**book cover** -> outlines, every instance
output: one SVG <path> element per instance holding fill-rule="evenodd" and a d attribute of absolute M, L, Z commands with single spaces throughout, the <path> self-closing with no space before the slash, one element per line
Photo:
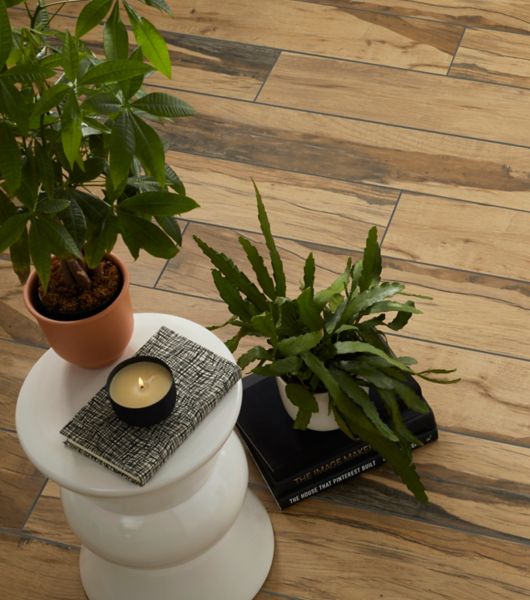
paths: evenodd
<path fill-rule="evenodd" d="M 293 429 L 293 421 L 284 410 L 274 378 L 267 378 L 251 375 L 243 380 L 243 404 L 237 425 L 241 436 L 280 507 L 285 508 L 293 503 L 383 463 L 382 457 L 365 442 L 352 440 L 339 430 L 330 432 L 300 431 Z M 437 429 L 433 413 L 419 414 L 402 407 L 403 419 L 411 431 L 425 444 L 437 440 Z M 421 392 L 416 382 L 410 382 L 414 387 Z"/>
<path fill-rule="evenodd" d="M 157 357 L 165 362 L 171 370 L 176 386 L 176 402 L 172 413 L 164 421 L 148 427 L 138 427 L 129 425 L 118 418 L 111 406 L 106 388 L 102 388 L 74 417 L 61 431 L 67 446 L 79 452 L 136 484 L 143 486 L 211 411 L 217 403 L 242 376 L 237 365 L 189 339 L 174 332 L 166 327 L 162 327 L 138 350 L 137 354 Z"/>

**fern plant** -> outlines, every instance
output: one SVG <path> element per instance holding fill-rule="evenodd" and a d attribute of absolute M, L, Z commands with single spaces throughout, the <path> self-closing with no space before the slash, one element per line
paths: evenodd
<path fill-rule="evenodd" d="M 328 288 L 315 291 L 315 262 L 312 253 L 306 258 L 300 292 L 295 298 L 286 298 L 286 281 L 282 261 L 271 233 L 270 225 L 260 193 L 254 183 L 260 225 L 268 251 L 272 272 L 268 269 L 264 258 L 248 238 L 240 235 L 239 240 L 253 270 L 258 286 L 226 256 L 195 236 L 195 241 L 213 264 L 212 274 L 217 290 L 233 315 L 224 325 L 235 325 L 239 332 L 226 343 L 233 353 L 243 337 L 250 336 L 265 338 L 266 344 L 256 345 L 240 356 L 238 363 L 241 368 L 252 366 L 253 373 L 284 378 L 288 398 L 299 409 L 293 427 L 305 430 L 313 413 L 319 411 L 314 393 L 328 391 L 329 407 L 345 435 L 366 441 L 387 460 L 401 479 L 420 501 L 427 502 L 425 490 L 412 461 L 412 447 L 422 444 L 407 428 L 401 416 L 400 403 L 421 414 L 430 411 L 421 394 L 409 383 L 412 375 L 439 383 L 454 383 L 458 379 L 441 379 L 436 376 L 454 372 L 454 370 L 432 369 L 416 372 L 411 368 L 416 362 L 412 357 L 396 357 L 389 347 L 383 327 L 395 331 L 402 329 L 413 315 L 421 312 L 410 298 L 403 302 L 393 298 L 406 292 L 403 283 L 381 281 L 381 255 L 375 226 L 369 232 L 362 259 L 354 263 L 349 258 L 343 272 Z M 367 389 L 377 392 L 384 407 L 383 416 Z"/>

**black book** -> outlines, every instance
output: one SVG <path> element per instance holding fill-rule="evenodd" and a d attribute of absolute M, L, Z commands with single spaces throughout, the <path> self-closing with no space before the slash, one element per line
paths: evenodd
<path fill-rule="evenodd" d="M 382 463 L 384 459 L 365 442 L 352 440 L 339 430 L 329 432 L 301 431 L 293 429 L 293 421 L 286 413 L 279 395 L 275 379 L 250 375 L 243 380 L 243 403 L 237 424 L 240 434 L 271 491 L 280 507 L 283 508 L 357 475 Z M 402 415 L 405 423 L 415 436 L 425 444 L 436 440 L 438 436 L 433 413 L 419 414 L 403 406 Z M 409 384 L 421 393 L 417 383 L 412 379 Z"/>

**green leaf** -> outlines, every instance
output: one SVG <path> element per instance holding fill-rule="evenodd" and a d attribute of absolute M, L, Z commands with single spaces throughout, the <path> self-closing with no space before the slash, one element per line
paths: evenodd
<path fill-rule="evenodd" d="M 78 204 L 83 212 L 86 218 L 89 221 L 94 224 L 99 224 L 108 216 L 112 209 L 104 201 L 97 197 L 78 190 L 71 190 L 70 195 Z"/>
<path fill-rule="evenodd" d="M 150 254 L 157 257 L 169 259 L 175 256 L 177 252 L 177 248 L 172 240 L 158 227 L 149 221 L 145 219 L 120 211 L 118 218 L 119 227 L 125 242 L 131 251 L 131 252 L 136 259 L 138 255 L 137 249 L 141 248 L 145 250 Z"/>
<path fill-rule="evenodd" d="M 41 195 L 38 200 L 37 203 L 36 211 L 40 213 L 51 214 L 55 214 L 61 212 L 69 206 L 70 202 L 69 198 L 51 197 L 45 195 Z"/>
<path fill-rule="evenodd" d="M 279 296 L 285 296 L 286 292 L 286 283 L 282 260 L 279 254 L 274 240 L 271 233 L 270 225 L 266 211 L 259 191 L 254 181 L 252 180 L 255 192 L 258 210 L 258 217 L 260 225 L 270 256 L 276 288 L 276 294 Z"/>
<path fill-rule="evenodd" d="M 368 314 L 387 312 L 401 312 L 413 314 L 420 314 L 423 312 L 416 308 L 413 302 L 409 301 L 404 303 L 401 303 L 393 301 L 382 301 L 374 304 L 369 308 Z"/>
<path fill-rule="evenodd" d="M 155 218 L 159 225 L 165 232 L 169 237 L 175 241 L 177 245 L 182 246 L 182 235 L 179 224 L 176 218 L 171 216 L 156 216 Z"/>
<path fill-rule="evenodd" d="M 87 228 L 85 216 L 78 203 L 75 199 L 70 198 L 68 205 L 60 215 L 64 225 L 72 237 L 78 248 L 83 248 L 85 243 L 85 239 Z"/>
<path fill-rule="evenodd" d="M 0 227 L 0 253 L 3 252 L 14 244 L 23 234 L 26 228 L 26 224 L 29 216 L 27 212 L 15 214 L 7 218 Z"/>
<path fill-rule="evenodd" d="M 344 292 L 345 286 L 349 279 L 351 267 L 351 259 L 348 259 L 345 271 L 335 279 L 333 283 L 328 287 L 314 295 L 314 300 L 319 307 L 323 307 L 333 297 Z"/>
<path fill-rule="evenodd" d="M 253 316 L 250 320 L 250 324 L 255 332 L 264 337 L 271 338 L 271 344 L 274 348 L 277 342 L 277 334 L 275 326 L 272 317 L 269 313 L 265 313 Z"/>
<path fill-rule="evenodd" d="M 389 364 L 396 367 L 401 370 L 406 372 L 410 372 L 410 370 L 406 365 L 402 364 L 399 360 L 392 357 L 383 351 L 367 343 L 354 341 L 339 341 L 334 344 L 334 346 L 338 355 L 362 353 L 370 354 L 384 359 Z"/>
<path fill-rule="evenodd" d="M 4 179 L 4 186 L 7 192 L 11 194 L 15 192 L 21 185 L 22 165 L 20 151 L 17 142 L 10 126 L 5 122 L 0 122 L 0 177 Z"/>
<path fill-rule="evenodd" d="M 364 414 L 346 395 L 341 389 L 334 377 L 321 361 L 313 353 L 309 352 L 302 355 L 303 360 L 325 385 L 333 401 L 333 410 L 338 423 L 343 431 L 351 437 L 358 436 L 380 453 L 391 465 L 394 470 L 400 477 L 417 499 L 424 503 L 428 501 L 424 488 L 411 461 L 410 451 L 404 450 L 398 444 L 387 439 L 381 434 Z"/>
<path fill-rule="evenodd" d="M 186 195 L 185 186 L 170 165 L 165 164 L 164 168 L 166 177 L 166 183 L 176 192 L 182 195 Z"/>
<path fill-rule="evenodd" d="M 260 346 L 254 346 L 249 350 L 239 357 L 238 362 L 239 367 L 242 369 L 246 368 L 249 364 L 258 360 L 261 361 L 270 359 L 271 356 L 270 351 Z"/>
<path fill-rule="evenodd" d="M 143 84 L 144 80 L 144 75 L 129 79 L 125 81 L 121 82 L 120 87 L 122 91 L 123 96 L 127 101 L 134 97 L 136 93 L 140 90 Z M 131 54 L 129 58 L 130 61 L 136 62 L 139 64 L 144 64 L 144 56 L 141 48 L 137 47 Z"/>
<path fill-rule="evenodd" d="M 238 290 L 228 278 L 222 274 L 219 270 L 213 269 L 212 272 L 214 283 L 223 301 L 227 304 L 228 308 L 232 314 L 240 318 L 245 322 L 249 321 L 251 319 L 251 315 L 249 303 L 242 298 Z"/>
<path fill-rule="evenodd" d="M 421 446 L 422 444 L 420 440 L 415 436 L 412 433 L 405 424 L 402 417 L 398 401 L 394 390 L 388 390 L 377 390 L 383 400 L 387 409 L 391 416 L 394 429 L 402 440 L 414 445 Z"/>
<path fill-rule="evenodd" d="M 140 16 L 131 8 L 127 2 L 124 2 L 133 30 L 134 35 L 145 56 L 151 63 L 154 67 L 168 78 L 171 78 L 171 64 L 168 49 L 165 41 L 159 31 L 146 19 Z"/>
<path fill-rule="evenodd" d="M 118 233 L 118 220 L 115 215 L 109 212 L 101 222 L 96 227 L 90 226 L 88 229 L 92 232 L 86 237 L 88 238 L 84 248 L 85 250 L 84 254 L 85 260 L 90 268 L 95 268 L 101 261 L 104 255 L 112 250 L 115 244 Z"/>
<path fill-rule="evenodd" d="M 36 270 L 40 281 L 45 291 L 47 290 L 51 269 L 51 256 L 52 250 L 50 242 L 40 220 L 33 220 L 29 232 L 29 250 L 32 262 Z"/>
<path fill-rule="evenodd" d="M 28 127 L 28 111 L 26 99 L 22 92 L 18 90 L 16 86 L 9 82 L 4 81 L 0 81 L 0 112 L 2 112 L 15 124 L 12 129 L 18 135 L 26 135 Z"/>
<path fill-rule="evenodd" d="M 138 76 L 143 76 L 152 69 L 149 65 L 129 60 L 117 59 L 115 60 L 108 60 L 91 67 L 79 80 L 79 85 L 83 85 L 111 83 L 125 81 Z"/>
<path fill-rule="evenodd" d="M 252 243 L 251 241 L 243 236 L 239 236 L 239 241 L 244 250 L 247 257 L 256 275 L 258 282 L 261 286 L 265 294 L 270 298 L 274 300 L 276 296 L 275 285 L 267 269 L 263 259 L 256 247 Z"/>
<path fill-rule="evenodd" d="M 61 57 L 61 64 L 67 77 L 71 81 L 76 81 L 80 62 L 79 51 L 76 38 L 74 38 L 67 30 L 66 32 Z"/>
<path fill-rule="evenodd" d="M 314 257 L 311 252 L 306 259 L 304 265 L 304 273 L 303 288 L 314 288 L 315 270 L 315 262 Z"/>
<path fill-rule="evenodd" d="M 288 357 L 279 359 L 263 366 L 258 366 L 253 369 L 253 372 L 260 375 L 276 377 L 296 373 L 300 370 L 303 365 L 302 360 L 297 356 L 290 356 Z"/>
<path fill-rule="evenodd" d="M 408 322 L 412 316 L 412 311 L 400 310 L 394 319 L 389 323 L 387 325 L 389 328 L 395 331 L 398 331 L 405 327 Z M 412 302 L 409 301 L 404 304 L 415 306 Z"/>
<path fill-rule="evenodd" d="M 82 107 L 84 112 L 89 111 L 98 115 L 112 115 L 120 112 L 123 108 L 123 104 L 116 94 L 106 92 L 91 96 L 90 96 L 83 102 Z"/>
<path fill-rule="evenodd" d="M 383 436 L 392 441 L 397 442 L 398 438 L 385 422 L 383 422 L 376 407 L 365 390 L 359 385 L 346 373 L 338 369 L 331 369 L 331 374 L 334 376 L 340 387 L 350 399 L 354 401 L 363 411 L 368 419 L 370 420 Z"/>
<path fill-rule="evenodd" d="M 14 270 L 21 283 L 25 283 L 30 273 L 30 262 L 28 236 L 27 229 L 25 228 L 20 238 L 10 246 L 10 258 Z"/>
<path fill-rule="evenodd" d="M 176 117 L 189 116 L 195 114 L 194 109 L 187 103 L 169 94 L 154 92 L 141 97 L 132 103 L 132 107 L 139 109 L 152 115 L 171 118 Z"/>
<path fill-rule="evenodd" d="M 362 312 L 367 310 L 372 306 L 396 294 L 404 288 L 403 284 L 395 282 L 385 282 L 374 286 L 362 292 L 350 300 L 341 318 L 341 323 L 351 323 L 352 320 L 358 318 Z"/>
<path fill-rule="evenodd" d="M 161 140 L 157 133 L 150 126 L 134 114 L 132 120 L 135 139 L 135 152 L 142 164 L 145 170 L 159 182 L 160 186 L 164 187 L 165 183 L 165 151 Z"/>
<path fill-rule="evenodd" d="M 181 214 L 197 208 L 198 204 L 190 198 L 169 192 L 156 191 L 154 192 L 146 192 L 135 195 L 125 199 L 119 205 L 119 209 L 124 209 L 131 210 L 150 215 L 165 216 L 171 216 L 177 214 Z"/>
<path fill-rule="evenodd" d="M 359 287 L 361 292 L 368 289 L 374 284 L 380 282 L 381 269 L 382 267 L 380 249 L 377 239 L 377 229 L 374 225 L 370 230 L 367 238 L 362 261 L 362 272 L 359 281 Z"/>
<path fill-rule="evenodd" d="M 35 82 L 42 82 L 54 76 L 54 70 L 42 61 L 30 61 L 22 64 L 17 64 L 0 74 L 0 79 L 6 82 L 29 84 Z"/>
<path fill-rule="evenodd" d="M 430 369 L 419 372 L 413 374 L 423 379 L 434 383 L 445 384 L 451 384 L 459 382 L 462 378 L 450 379 L 441 379 L 428 376 L 431 374 L 448 374 L 456 372 L 457 369 Z"/>
<path fill-rule="evenodd" d="M 9 17 L 7 11 L 5 0 L 0 0 L 0 70 L 4 67 L 11 50 L 13 44 L 11 27 Z"/>
<path fill-rule="evenodd" d="M 318 345 L 322 337 L 322 331 L 313 331 L 304 334 L 287 338 L 280 341 L 277 346 L 278 351 L 284 356 L 297 355 L 308 351 Z"/>
<path fill-rule="evenodd" d="M 57 83 L 44 91 L 44 92 L 38 100 L 33 106 L 31 117 L 31 119 L 39 118 L 42 115 L 59 106 L 66 95 L 72 89 L 65 83 Z"/>
<path fill-rule="evenodd" d="M 113 123 L 112 130 L 109 142 L 109 151 L 110 173 L 113 186 L 117 190 L 123 185 L 129 175 L 134 155 L 136 142 L 135 141 L 134 125 L 130 116 L 127 112 L 122 112 Z"/>
<path fill-rule="evenodd" d="M 84 6 L 79 15 L 76 24 L 76 36 L 80 38 L 99 24 L 106 16 L 112 4 L 112 0 L 92 0 Z"/>
<path fill-rule="evenodd" d="M 423 398 L 411 387 L 405 383 L 395 382 L 395 391 L 407 406 L 414 411 L 422 414 L 426 414 L 430 412 L 429 407 Z"/>
<path fill-rule="evenodd" d="M 303 430 L 307 428 L 312 414 L 318 412 L 318 405 L 314 397 L 313 393 L 299 384 L 293 383 L 288 383 L 285 390 L 288 398 L 299 409 L 293 427 L 296 429 Z"/>
<path fill-rule="evenodd" d="M 171 11 L 168 5 L 165 0 L 141 0 L 144 2 L 149 6 L 155 7 L 164 12 L 169 14 L 172 12 Z"/>
<path fill-rule="evenodd" d="M 61 140 L 64 153 L 71 167 L 80 155 L 80 148 L 82 137 L 82 121 L 75 93 L 72 91 L 65 101 L 61 117 Z"/>
<path fill-rule="evenodd" d="M 56 175 L 57 163 L 53 161 L 42 145 L 37 142 L 34 143 L 34 148 L 37 170 L 42 186 L 48 197 L 53 197 L 56 185 Z"/>
<path fill-rule="evenodd" d="M 320 308 L 314 301 L 312 287 L 307 287 L 299 296 L 296 301 L 299 312 L 300 319 L 307 328 L 311 331 L 321 330 L 324 325 L 324 321 L 322 316 L 320 313 Z"/>
<path fill-rule="evenodd" d="M 119 2 L 116 0 L 112 11 L 104 26 L 103 39 L 105 54 L 108 59 L 117 60 L 122 60 L 127 58 L 128 54 L 128 36 L 126 28 L 120 17 Z"/>
<path fill-rule="evenodd" d="M 266 311 L 268 302 L 266 298 L 244 273 L 224 254 L 216 251 L 196 236 L 193 236 L 195 241 L 217 269 L 225 276 L 229 279 L 232 284 L 242 293 L 261 311 Z"/>
<path fill-rule="evenodd" d="M 32 227 L 37 223 L 41 234 L 47 238 L 49 247 L 51 248 L 51 252 L 59 257 L 68 259 L 73 257 L 82 258 L 80 250 L 72 237 L 64 225 L 58 220 L 47 215 L 40 215 L 32 220 Z"/>

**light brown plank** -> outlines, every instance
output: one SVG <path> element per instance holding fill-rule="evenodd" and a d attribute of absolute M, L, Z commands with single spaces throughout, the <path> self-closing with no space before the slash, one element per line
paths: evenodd
<path fill-rule="evenodd" d="M 529 146 L 530 128 L 525 117 L 530 99 L 530 92 L 521 90 L 450 78 L 439 80 L 436 76 L 355 63 L 283 53 L 257 99 L 265 103 L 421 129 L 513 144 Z"/>
<path fill-rule="evenodd" d="M 493 31 L 473 30 L 467 30 L 465 33 L 449 72 L 451 76 L 462 78 L 530 88 L 530 48 L 527 35 Z"/>
<path fill-rule="evenodd" d="M 447 0 L 442 3 L 437 0 L 425 0 L 421 2 L 414 0 L 360 0 L 355 3 L 357 8 L 369 11 L 375 11 L 395 15 L 412 16 L 424 19 L 431 19 L 449 23 L 488 28 L 501 29 L 512 31 L 526 32 L 530 31 L 530 9 L 526 0 L 471 0 L 463 2 L 462 0 Z M 334 6 L 340 9 L 347 10 L 350 4 L 349 0 L 309 0 L 307 1 Z"/>
<path fill-rule="evenodd" d="M 20 389 L 25 377 L 35 362 L 44 353 L 44 349 L 34 347 L 15 343 L 5 340 L 0 339 L 0 427 L 11 429 L 15 430 L 15 414 L 16 402 Z"/>
<path fill-rule="evenodd" d="M 425 598 L 436 600 L 455 598 L 463 600 L 475 600 L 479 597 L 518 600 L 530 592 L 527 570 L 530 565 L 530 548 L 525 545 L 470 535 L 454 529 L 447 529 L 355 508 L 338 506 L 316 500 L 307 500 L 283 513 L 272 512 L 273 527 L 277 530 L 275 562 L 263 589 L 305 600 L 323 599 L 330 600 L 349 600 L 353 598 L 372 600 L 383 598 L 418 600 Z"/>
<path fill-rule="evenodd" d="M 78 564 L 80 552 L 76 549 L 69 549 L 38 541 L 0 534 L 0 553 L 2 580 L 0 587 L 6 599 L 23 600 L 87 600 L 81 585 Z"/>
<path fill-rule="evenodd" d="M 80 541 L 70 527 L 64 515 L 61 499 L 48 496 L 43 494 L 37 502 L 24 528 L 24 533 L 40 537 L 49 540 L 73 546 L 80 546 Z"/>
<path fill-rule="evenodd" d="M 234 226 L 234 215 L 237 215 L 237 225 L 241 230 L 259 231 L 255 195 L 251 180 L 255 180 L 266 205 L 268 214 L 276 235 L 318 243 L 324 240 L 333 240 L 334 245 L 345 247 L 359 247 L 363 244 L 370 226 L 375 224 L 382 229 L 387 225 L 398 196 L 397 191 L 273 169 L 268 169 L 181 153 L 171 152 L 167 159 L 178 172 L 186 187 L 187 193 L 200 203 L 200 209 L 182 216 L 192 221 L 227 226 Z"/>
<path fill-rule="evenodd" d="M 527 280 L 529 276 L 530 249 L 527 242 L 530 229 L 530 213 L 424 196 L 402 194 L 384 243 L 384 251 L 386 255 L 503 276 Z"/>
<path fill-rule="evenodd" d="M 407 291 L 433 296 L 433 301 L 420 301 L 419 306 L 425 313 L 412 319 L 403 332 L 406 336 L 438 342 L 454 344 L 515 357 L 530 358 L 530 352 L 525 333 L 530 327 L 530 283 L 508 282 L 502 278 L 417 264 L 393 258 L 385 258 L 383 279 L 402 281 L 408 284 Z M 192 234 L 197 234 L 212 246 L 222 250 L 242 266 L 247 262 L 237 240 L 237 232 L 223 228 L 191 224 L 186 231 L 184 248 L 178 257 L 170 262 L 159 285 L 165 288 L 188 294 L 196 293 L 212 299 L 219 297 L 211 279 L 209 261 L 191 241 Z M 290 293 L 295 293 L 303 273 L 303 262 L 310 250 L 314 253 L 317 266 L 317 288 L 329 284 L 344 268 L 348 254 L 330 247 L 316 247 L 286 240 L 278 240 L 278 246 L 285 264 Z M 263 250 L 262 242 L 257 235 L 251 238 Z"/>
<path fill-rule="evenodd" d="M 45 479 L 33 466 L 26 457 L 14 433 L 0 431 L 0 527 L 9 528 L 21 528 L 28 516 L 30 510 L 44 483 Z"/>
<path fill-rule="evenodd" d="M 163 131 L 171 149 L 277 169 L 284 169 L 358 183 L 362 182 L 415 191 L 472 200 L 484 203 L 530 209 L 530 150 L 522 148 L 407 129 L 254 104 L 184 93 L 180 95 L 197 109 L 198 115 L 165 126 Z"/>
<path fill-rule="evenodd" d="M 530 407 L 530 400 L 523 390 L 530 389 L 530 371 L 528 362 L 452 347 L 443 346 L 392 335 L 388 339 L 397 355 L 414 357 L 418 360 L 417 371 L 438 366 L 457 367 L 461 381 L 452 387 L 420 381 L 425 396 L 435 413 L 439 426 L 449 430 L 530 447 L 530 428 L 528 418 Z"/>
<path fill-rule="evenodd" d="M 279 51 L 275 49 L 229 41 L 179 34 L 179 23 L 172 16 L 156 14 L 157 22 L 161 32 L 168 45 L 172 67 L 172 74 L 170 79 L 159 73 L 153 73 L 147 78 L 151 84 L 177 89 L 182 89 L 248 100 L 254 99 L 279 55 Z M 74 31 L 76 22 L 73 17 L 81 8 L 74 3 L 52 21 L 54 29 Z M 97 55 L 103 55 L 103 26 L 97 26 L 82 38 Z M 13 8 L 10 12 L 14 23 L 18 26 L 27 26 L 27 20 L 24 12 Z M 133 35 L 129 30 L 129 38 L 132 49 L 136 44 Z M 145 14 L 147 6 L 143 5 L 138 9 L 141 14 Z M 128 20 L 123 16 L 124 22 Z"/>
<path fill-rule="evenodd" d="M 142 285 L 149 287 L 153 287 L 164 268 L 166 264 L 166 259 L 157 258 L 141 250 L 138 260 L 134 260 L 129 251 L 122 238 L 119 237 L 113 252 L 119 256 L 124 262 L 129 272 L 131 282 L 135 284 Z"/>
<path fill-rule="evenodd" d="M 229 0 L 220 5 L 213 1 L 200 2 L 186 0 L 173 4 L 173 18 L 141 5 L 138 11 L 147 16 L 162 29 L 246 44 L 311 53 L 433 72 L 445 72 L 459 41 L 462 30 L 460 26 L 451 26 L 444 24 L 356 11 L 352 4 L 345 10 L 338 10 L 334 7 L 309 3 L 297 0 L 271 0 L 265 4 L 257 1 Z M 77 7 L 71 6 L 66 9 L 66 14 L 75 14 Z"/>

